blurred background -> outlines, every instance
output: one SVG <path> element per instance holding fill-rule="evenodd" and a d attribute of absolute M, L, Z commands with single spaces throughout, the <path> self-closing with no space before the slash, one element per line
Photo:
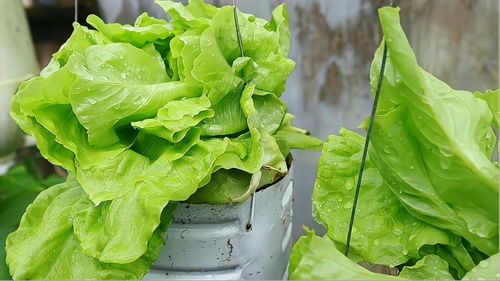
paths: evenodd
<path fill-rule="evenodd" d="M 380 41 L 380 29 L 377 16 L 377 7 L 389 4 L 389 0 L 288 0 L 284 1 L 268 0 L 239 0 L 238 5 L 241 10 L 268 19 L 273 8 L 281 2 L 286 2 L 290 13 L 292 37 L 291 57 L 298 63 L 289 80 L 284 97 L 291 113 L 297 116 L 295 125 L 307 129 L 314 135 L 326 140 L 328 134 L 337 133 L 340 127 L 355 129 L 370 112 L 372 103 L 369 85 L 369 66 L 375 49 Z M 402 0 L 395 2 L 400 6 L 403 26 L 416 53 L 421 66 L 456 89 L 481 90 L 498 88 L 499 24 L 499 0 Z M 6 167 L 15 161 L 31 161 L 38 178 L 43 178 L 50 174 L 63 172 L 47 164 L 33 147 L 34 142 L 24 137 L 10 119 L 9 110 L 10 98 L 15 92 L 20 82 L 34 75 L 49 62 L 51 56 L 71 34 L 74 16 L 75 0 L 0 0 L 0 175 L 6 172 Z M 319 152 L 296 151 L 294 155 L 295 161 L 295 173 L 294 238 L 300 237 L 302 224 L 318 228 L 311 215 L 311 195 Z M 87 14 L 96 13 L 108 22 L 132 23 L 139 14 L 145 11 L 157 17 L 166 18 L 165 13 L 154 5 L 153 0 L 78 0 L 78 21 L 83 25 Z M 230 1 L 210 0 L 215 6 L 230 4 Z M 0 196 L 3 183 L 0 179 Z M 3 211 L 0 205 L 0 218 Z"/>

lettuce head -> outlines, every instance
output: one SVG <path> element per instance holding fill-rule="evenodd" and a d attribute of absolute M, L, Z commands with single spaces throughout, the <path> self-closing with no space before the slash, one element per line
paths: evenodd
<path fill-rule="evenodd" d="M 275 175 L 284 175 L 288 170 L 286 158 L 291 148 L 321 149 L 322 141 L 306 135 L 306 131 L 293 127 L 285 103 L 280 99 L 287 79 L 295 64 L 288 56 L 290 40 L 287 11 L 284 3 L 275 8 L 269 21 L 238 12 L 245 57 L 240 55 L 232 6 L 218 8 L 198 0 L 191 0 L 187 6 L 171 1 L 156 1 L 170 15 L 171 21 L 150 17 L 145 13 L 139 16 L 134 25 L 107 24 L 93 14 L 86 19 L 92 29 L 74 22 L 74 32 L 39 75 L 23 83 L 12 100 L 11 115 L 24 131 L 35 138 L 42 155 L 54 164 L 64 167 L 71 175 L 67 182 L 44 191 L 28 209 L 18 230 L 7 238 L 7 260 L 12 276 L 17 279 L 139 279 L 148 271 L 163 243 L 160 238 L 163 213 L 171 202 L 188 200 L 217 203 L 241 202 Z M 232 186 L 235 175 L 242 179 Z"/>

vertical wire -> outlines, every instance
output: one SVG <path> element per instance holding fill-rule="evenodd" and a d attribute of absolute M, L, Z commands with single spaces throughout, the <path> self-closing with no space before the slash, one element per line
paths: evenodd
<path fill-rule="evenodd" d="M 74 22 L 78 22 L 78 0 L 74 0 Z"/>
<path fill-rule="evenodd" d="M 384 46 L 380 72 L 373 105 L 366 137 L 364 145 L 360 168 L 358 175 L 356 186 L 355 194 L 352 207 L 348 231 L 346 241 L 345 255 L 348 256 L 353 227 L 355 218 L 357 203 L 359 198 L 361 183 L 368 150 L 371 133 L 373 126 L 376 112 L 380 95 L 381 88 L 384 75 L 385 67 L 387 56 L 387 44 L 384 40 Z M 394 1 L 390 0 L 390 6 L 395 7 Z"/>
<path fill-rule="evenodd" d="M 246 229 L 247 231 L 251 231 L 253 227 L 253 223 L 255 214 L 255 192 L 256 192 L 255 190 L 252 194 L 251 198 L 250 211 L 250 217 L 248 223 L 247 221 Z"/>
<path fill-rule="evenodd" d="M 359 196 L 362 178 L 368 150 L 371 133 L 373 127 L 374 121 L 379 99 L 384 73 L 387 55 L 387 45 L 385 42 L 384 45 L 381 68 L 377 85 L 375 96 L 368 128 L 363 150 L 360 168 L 359 170 L 353 203 L 350 219 L 346 242 L 345 255 L 348 256 L 353 227 L 354 223 L 357 204 Z"/>
<path fill-rule="evenodd" d="M 236 31 L 238 44 L 240 52 L 240 56 L 243 57 L 245 56 L 243 47 L 243 43 L 239 24 L 237 8 L 236 4 L 236 0 L 232 0 L 233 5 L 234 9 L 233 8 L 234 14 L 235 27 Z M 256 191 L 254 191 L 251 196 L 250 211 L 249 219 L 246 225 L 246 230 L 251 232 L 252 228 L 255 215 L 255 211 Z"/>
<path fill-rule="evenodd" d="M 236 30 L 238 43 L 240 51 L 240 55 L 243 57 L 245 56 L 244 54 L 243 45 L 239 23 L 237 12 L 236 0 L 233 0 L 234 12 L 234 17 Z"/>

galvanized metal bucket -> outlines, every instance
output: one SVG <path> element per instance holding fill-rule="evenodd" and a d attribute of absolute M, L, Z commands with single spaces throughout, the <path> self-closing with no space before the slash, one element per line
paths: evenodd
<path fill-rule="evenodd" d="M 291 244 L 293 191 L 292 170 L 278 182 L 256 192 L 255 203 L 255 214 L 251 230 L 247 230 L 247 223 L 250 217 L 251 198 L 240 204 L 225 204 L 217 205 L 180 203 L 174 214 L 173 222 L 165 236 L 166 244 L 150 273 L 145 276 L 144 280 L 165 280 L 169 279 L 198 280 L 245 280 L 256 279 L 281 280 L 287 278 L 287 267 Z"/>

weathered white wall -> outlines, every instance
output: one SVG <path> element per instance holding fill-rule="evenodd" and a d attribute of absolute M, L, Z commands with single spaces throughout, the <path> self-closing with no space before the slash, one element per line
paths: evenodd
<path fill-rule="evenodd" d="M 326 139 L 327 135 L 338 132 L 339 127 L 355 128 L 370 112 L 372 100 L 368 85 L 369 66 L 374 51 L 380 40 L 380 31 L 376 10 L 382 5 L 387 5 L 390 1 L 372 0 L 286 0 L 290 13 L 293 38 L 291 56 L 297 63 L 297 67 L 291 76 L 284 97 L 291 112 L 297 116 L 296 124 L 311 131 L 313 135 Z M 456 88 L 472 90 L 482 90 L 498 87 L 498 0 L 403 0 L 394 2 L 400 3 L 403 25 L 414 48 L 421 65 L 429 71 Z M 295 180 L 294 237 L 301 235 L 301 225 L 317 226 L 311 216 L 310 196 L 315 176 L 318 153 L 298 151 L 295 154 Z M 238 5 L 241 10 L 252 13 L 260 17 L 269 18 L 273 7 L 284 1 L 266 0 L 237 0 Z M 149 0 L 141 0 L 141 9 L 154 9 Z M 216 5 L 231 4 L 229 0 L 212 0 Z M 116 19 L 124 21 L 124 17 L 115 11 Z M 156 11 L 157 16 L 163 14 Z"/>

